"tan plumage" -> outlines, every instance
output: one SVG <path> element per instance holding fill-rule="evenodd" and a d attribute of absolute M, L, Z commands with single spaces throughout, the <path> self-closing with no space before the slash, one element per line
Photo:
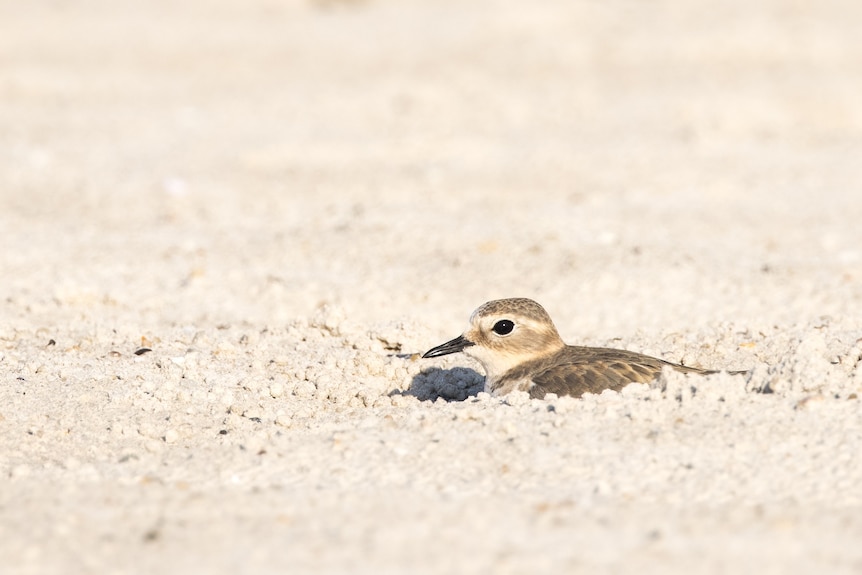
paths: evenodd
<path fill-rule="evenodd" d="M 435 357 L 463 351 L 481 362 L 486 371 L 485 391 L 495 395 L 501 395 L 516 390 L 527 391 L 532 397 L 541 398 L 548 393 L 578 397 L 585 393 L 599 393 L 606 389 L 619 390 L 633 382 L 647 383 L 656 379 L 665 366 L 685 373 L 710 374 L 716 371 L 683 366 L 645 355 L 620 349 L 568 346 L 561 339 L 549 315 L 538 303 L 524 297 L 492 301 L 482 305 L 471 315 L 470 325 L 463 335 L 426 352 L 422 357 Z"/>

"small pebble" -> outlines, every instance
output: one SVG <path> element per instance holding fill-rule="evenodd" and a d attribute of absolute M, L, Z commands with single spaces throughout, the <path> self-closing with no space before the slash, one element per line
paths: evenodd
<path fill-rule="evenodd" d="M 278 425 L 285 428 L 290 428 L 293 424 L 293 419 L 289 415 L 285 414 L 281 414 L 276 417 L 275 422 Z"/>

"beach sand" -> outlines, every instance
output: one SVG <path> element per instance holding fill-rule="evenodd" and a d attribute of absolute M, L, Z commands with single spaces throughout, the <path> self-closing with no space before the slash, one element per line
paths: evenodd
<path fill-rule="evenodd" d="M 0 554 L 3 573 L 719 573 L 858 573 L 862 567 L 862 66 L 862 6 L 849 2 L 601 2 L 192 0 L 184 2 L 4 2 L 0 24 L 0 298 Z M 487 397 L 480 367 L 462 354 L 424 361 L 416 355 L 461 333 L 478 304 L 501 297 L 530 297 L 545 305 L 567 343 L 620 347 L 699 367 L 753 370 L 745 376 L 663 374 L 657 382 L 580 398 Z"/>

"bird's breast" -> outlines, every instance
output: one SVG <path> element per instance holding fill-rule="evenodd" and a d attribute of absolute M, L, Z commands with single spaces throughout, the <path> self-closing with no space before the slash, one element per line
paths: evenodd
<path fill-rule="evenodd" d="M 533 381 L 528 378 L 499 378 L 495 380 L 490 378 L 486 378 L 484 391 L 495 397 L 505 395 L 514 391 L 523 391 L 528 392 L 534 385 Z"/>

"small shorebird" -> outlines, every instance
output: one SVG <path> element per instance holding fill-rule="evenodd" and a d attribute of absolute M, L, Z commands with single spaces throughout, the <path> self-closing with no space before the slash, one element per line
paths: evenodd
<path fill-rule="evenodd" d="M 543 307 L 534 301 L 523 297 L 486 302 L 472 313 L 468 329 L 461 336 L 429 350 L 421 357 L 432 358 L 462 351 L 478 360 L 486 370 L 485 391 L 496 396 L 516 390 L 525 391 L 535 398 L 542 398 L 548 393 L 578 397 L 585 393 L 601 393 L 604 389 L 619 390 L 633 382 L 645 383 L 655 380 L 665 366 L 684 373 L 711 374 L 717 371 L 688 367 L 627 350 L 566 345 L 559 335 L 550 317 Z"/>

